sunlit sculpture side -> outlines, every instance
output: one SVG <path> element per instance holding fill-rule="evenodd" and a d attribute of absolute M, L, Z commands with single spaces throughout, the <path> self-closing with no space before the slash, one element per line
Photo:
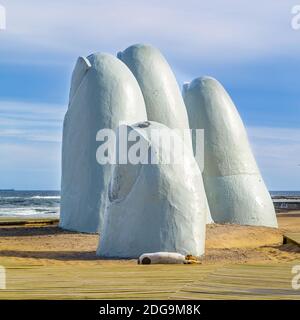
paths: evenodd
<path fill-rule="evenodd" d="M 211 77 L 202 77 L 194 80 L 189 84 L 185 84 L 183 91 L 184 98 L 188 111 L 191 128 L 205 129 L 205 155 L 203 179 L 212 217 L 215 222 L 262 226 L 277 227 L 277 222 L 273 204 L 269 193 L 262 178 L 249 144 L 247 134 L 242 121 L 236 108 L 230 97 L 220 83 Z"/>
<path fill-rule="evenodd" d="M 160 136 L 163 132 L 170 131 L 166 126 L 155 122 L 146 122 L 129 126 L 128 130 L 140 137 L 140 145 L 144 145 L 143 149 L 148 148 L 146 155 L 147 159 L 142 159 L 142 163 L 148 162 L 150 164 L 121 164 L 114 167 L 109 190 L 109 201 L 105 215 L 103 231 L 97 254 L 104 257 L 135 258 L 146 252 L 177 252 L 184 255 L 189 254 L 200 256 L 204 253 L 206 220 L 209 210 L 202 179 L 201 173 L 190 149 L 186 153 L 184 161 L 168 163 L 169 156 L 172 151 L 170 147 L 162 146 L 157 139 L 153 139 L 152 133 L 154 128 Z M 183 146 L 182 138 L 177 134 L 176 140 L 182 148 Z M 156 159 L 150 163 L 151 155 Z M 117 141 L 117 153 L 119 149 Z"/>

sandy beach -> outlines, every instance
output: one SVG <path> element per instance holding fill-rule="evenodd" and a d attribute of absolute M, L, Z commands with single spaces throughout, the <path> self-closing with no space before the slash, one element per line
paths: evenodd
<path fill-rule="evenodd" d="M 76 264 L 115 264 L 119 263 L 126 264 L 135 264 L 136 260 L 107 260 L 98 258 L 95 254 L 99 239 L 99 235 L 71 232 L 60 229 L 56 224 L 48 226 L 38 225 L 0 226 L 0 259 L 19 261 L 25 263 L 37 263 L 47 265 Z M 209 225 L 207 229 L 206 240 L 206 254 L 201 260 L 202 264 L 228 263 L 267 262 L 282 261 L 291 261 L 300 259 L 300 248 L 287 244 L 283 246 L 283 234 L 291 232 L 300 232 L 300 211 L 289 214 L 278 215 L 279 229 L 224 224 L 224 225 L 217 224 Z"/>

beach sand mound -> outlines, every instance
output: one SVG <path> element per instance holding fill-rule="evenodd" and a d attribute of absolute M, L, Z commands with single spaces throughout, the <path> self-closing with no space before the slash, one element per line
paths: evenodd
<path fill-rule="evenodd" d="M 206 249 L 220 249 L 243 248 L 255 248 L 263 246 L 270 245 L 282 244 L 282 231 L 279 229 L 263 227 L 247 226 L 236 225 L 230 224 L 212 224 L 207 226 Z"/>
<path fill-rule="evenodd" d="M 87 234 L 65 231 L 55 226 L 30 226 L 10 227 L 0 226 L 0 260 L 9 260 L 13 261 L 20 260 L 24 263 L 52 264 L 80 264 L 84 265 L 103 264 L 114 264 L 118 263 L 129 264 L 136 263 L 136 260 L 104 260 L 96 256 L 96 250 L 98 243 L 98 235 L 94 234 Z M 228 224 L 216 224 L 208 225 L 206 236 L 206 255 L 200 260 L 204 264 L 261 262 L 265 263 L 277 261 L 292 261 L 300 259 L 300 248 L 294 245 L 287 244 L 283 245 L 283 232 L 300 232 L 300 216 L 282 216 L 278 219 L 281 228 L 277 229 L 261 227 L 232 225 Z"/>

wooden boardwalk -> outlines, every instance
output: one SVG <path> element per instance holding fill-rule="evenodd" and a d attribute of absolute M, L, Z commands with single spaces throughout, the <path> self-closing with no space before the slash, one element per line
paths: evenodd
<path fill-rule="evenodd" d="M 300 300 L 300 290 L 296 290 L 292 289 L 291 281 L 293 276 L 291 271 L 294 264 L 257 265 L 245 265 L 230 265 L 219 268 L 210 273 L 203 279 L 183 288 L 171 297 L 181 299 L 245 299 L 249 300 L 258 299 L 293 299 Z"/>
<path fill-rule="evenodd" d="M 288 234 L 284 234 L 284 238 L 283 243 L 285 244 L 292 243 L 292 244 L 300 246 L 300 233 L 286 233 Z"/>
<path fill-rule="evenodd" d="M 142 265 L 115 263 L 107 264 L 101 263 L 87 266 L 74 264 L 70 265 L 51 266 L 51 265 L 44 266 L 37 264 L 28 265 L 14 262 L 10 259 L 6 261 L 2 259 L 0 264 L 6 267 L 7 277 L 7 290 L 0 290 L 0 299 L 300 299 L 300 291 L 293 290 L 291 286 L 292 275 L 291 270 L 296 263 L 275 264 L 269 265 L 152 265 L 146 266 Z"/>
<path fill-rule="evenodd" d="M 0 227 L 9 227 L 9 226 L 13 227 L 17 227 L 21 226 L 25 227 L 36 226 L 47 226 L 58 225 L 59 220 L 55 218 L 48 218 L 50 219 L 44 218 L 39 219 L 33 218 L 26 218 L 26 220 L 23 219 L 25 218 L 8 218 L 0 217 Z"/>

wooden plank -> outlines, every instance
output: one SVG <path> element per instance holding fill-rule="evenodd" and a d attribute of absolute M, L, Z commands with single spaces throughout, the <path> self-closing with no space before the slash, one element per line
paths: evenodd
<path fill-rule="evenodd" d="M 0 220 L 0 229 L 2 225 L 2 227 L 11 226 L 27 226 L 25 227 L 33 226 L 37 226 L 58 225 L 59 221 L 59 219 L 55 218 L 43 218 L 39 219 L 33 218 L 26 218 L 26 220 L 23 219 L 25 218 L 5 218 L 1 217 Z"/>
<path fill-rule="evenodd" d="M 103 264 L 99 260 L 99 265 L 95 264 L 79 265 L 74 264 L 64 265 L 32 265 L 7 259 L 7 263 L 0 261 L 7 269 L 7 290 L 0 290 L 0 299 L 300 299 L 300 291 L 296 291 L 291 288 L 291 269 L 294 264 L 288 263 L 282 264 L 260 265 L 239 264 L 229 265 L 153 265 L 147 266 L 132 264 L 123 264 L 119 262 L 108 264 Z"/>
<path fill-rule="evenodd" d="M 295 264 L 287 263 L 289 264 L 255 265 L 232 265 L 217 269 L 201 280 L 188 285 L 181 289 L 176 294 L 171 296 L 171 298 L 180 299 L 266 299 L 293 299 L 300 300 L 300 291 L 292 289 L 291 282 L 293 276 L 291 272 L 292 268 Z"/>
<path fill-rule="evenodd" d="M 118 262 L 114 265 L 95 265 L 84 266 L 80 265 L 42 266 L 30 266 L 22 264 L 14 264 L 10 262 L 9 264 L 4 264 L 7 268 L 7 290 L 0 291 L 0 299 L 166 299 L 172 294 L 180 289 L 181 287 L 200 279 L 218 266 L 184 265 L 159 265 L 145 266 L 133 264 L 129 265 L 123 265 Z"/>
<path fill-rule="evenodd" d="M 283 235 L 284 238 L 283 243 L 286 244 L 290 243 L 300 246 L 300 233 L 288 233 Z"/>

